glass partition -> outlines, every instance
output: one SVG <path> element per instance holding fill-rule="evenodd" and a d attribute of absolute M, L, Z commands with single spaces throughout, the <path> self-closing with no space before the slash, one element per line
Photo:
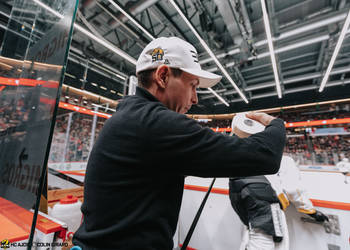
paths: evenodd
<path fill-rule="evenodd" d="M 6 33 L 0 49 L 0 182 L 0 220 L 10 219 L 5 223 L 9 223 L 20 230 L 22 239 L 28 239 L 29 235 L 33 236 L 40 199 L 45 200 L 46 192 L 46 167 L 60 91 L 70 44 L 74 20 L 78 1 L 74 0 L 15 0 L 9 20 Z M 19 212 L 26 215 L 26 219 L 11 220 L 11 214 L 17 212 L 12 216 L 17 218 Z M 6 234 L 6 227 L 0 226 L 0 234 L 3 238 Z M 17 238 L 8 238 L 10 242 Z M 56 157 L 62 156 L 61 152 Z"/>
<path fill-rule="evenodd" d="M 94 115 L 83 114 L 78 112 L 65 112 L 61 109 L 62 114 L 57 115 L 50 152 L 48 167 L 58 171 L 78 171 L 86 169 L 86 165 L 92 146 L 97 138 L 98 135 L 106 120 L 105 118 Z"/>

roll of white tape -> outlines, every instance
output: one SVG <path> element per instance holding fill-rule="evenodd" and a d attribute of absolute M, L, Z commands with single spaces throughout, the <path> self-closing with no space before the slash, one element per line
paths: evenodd
<path fill-rule="evenodd" d="M 236 127 L 240 130 L 248 134 L 254 134 L 263 131 L 265 128 L 265 126 L 258 122 L 253 120 L 246 117 L 246 113 L 238 113 L 234 116 L 231 126 L 233 130 Z"/>

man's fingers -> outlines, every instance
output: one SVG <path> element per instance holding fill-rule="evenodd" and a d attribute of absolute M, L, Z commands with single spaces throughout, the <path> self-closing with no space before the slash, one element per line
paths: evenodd
<path fill-rule="evenodd" d="M 276 118 L 265 113 L 259 112 L 248 112 L 250 113 L 246 114 L 246 117 L 256 121 L 264 125 L 265 126 L 269 125 L 272 120 Z"/>
<path fill-rule="evenodd" d="M 246 114 L 246 117 L 256 121 L 260 122 L 261 118 L 262 120 L 262 114 L 264 113 L 250 112 Z"/>

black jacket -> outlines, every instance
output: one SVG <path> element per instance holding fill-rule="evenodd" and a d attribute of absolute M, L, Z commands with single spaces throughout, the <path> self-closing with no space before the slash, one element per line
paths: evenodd
<path fill-rule="evenodd" d="M 262 132 L 245 139 L 223 135 L 202 127 L 194 120 L 184 115 L 169 110 L 147 91 L 141 88 L 137 88 L 136 95 L 125 97 L 122 102 L 118 105 L 116 113 L 106 122 L 93 148 L 88 162 L 85 180 L 84 199 L 82 210 L 84 217 L 84 221 L 74 236 L 73 242 L 84 249 L 157 249 L 161 250 L 172 249 L 173 245 L 172 238 L 175 232 L 183 192 L 184 176 L 219 177 L 242 176 L 274 173 L 278 171 L 285 142 L 285 128 L 282 120 L 276 119 Z"/>
<path fill-rule="evenodd" d="M 235 178 L 229 179 L 229 195 L 233 209 L 234 209 L 244 224 L 249 227 L 262 229 L 267 235 L 276 236 L 275 232 L 271 209 L 271 204 L 279 202 L 278 198 L 270 183 L 265 176 L 251 176 L 253 177 Z"/>

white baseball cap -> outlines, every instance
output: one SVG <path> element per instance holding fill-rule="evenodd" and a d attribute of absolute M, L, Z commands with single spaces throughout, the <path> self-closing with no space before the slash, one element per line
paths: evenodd
<path fill-rule="evenodd" d="M 154 40 L 147 45 L 143 50 L 137 61 L 136 68 L 136 74 L 140 72 L 145 70 L 154 69 L 161 65 L 165 64 L 172 68 L 177 68 L 183 71 L 196 76 L 199 77 L 199 87 L 204 88 L 208 88 L 213 86 L 221 80 L 222 76 L 203 70 L 202 70 L 200 65 L 198 61 L 198 55 L 196 49 L 189 43 L 179 38 L 175 37 L 162 37 Z"/>

